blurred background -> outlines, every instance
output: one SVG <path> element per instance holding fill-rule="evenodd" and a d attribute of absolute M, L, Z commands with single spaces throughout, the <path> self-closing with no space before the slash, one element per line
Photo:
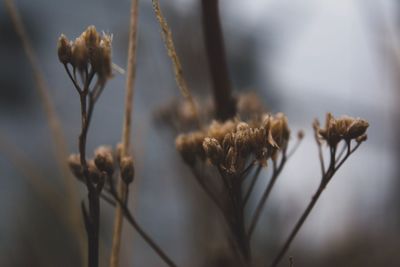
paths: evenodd
<path fill-rule="evenodd" d="M 295 266 L 400 266 L 400 171 L 398 163 L 400 156 L 399 133 L 400 97 L 400 4 L 395 0 L 319 1 L 315 0 L 220 0 L 220 12 L 231 79 L 236 93 L 256 91 L 269 111 L 286 113 L 292 132 L 303 129 L 306 135 L 299 149 L 286 166 L 276 185 L 256 231 L 253 247 L 255 258 L 266 263 L 277 251 L 318 186 L 320 169 L 311 124 L 315 117 L 323 121 L 327 112 L 365 118 L 369 121 L 368 140 L 346 163 L 329 185 L 294 242 L 288 254 L 293 257 Z M 82 261 L 76 232 L 68 226 L 65 186 L 55 159 L 54 147 L 30 66 L 3 2 L 0 7 L 0 171 L 0 266 L 79 266 Z M 140 1 L 138 46 L 132 134 L 136 173 L 130 204 L 139 222 L 180 266 L 205 266 L 205 256 L 218 252 L 218 228 L 205 219 L 213 208 L 201 191 L 175 149 L 174 140 L 176 133 L 155 119 L 156 111 L 175 98 L 180 98 L 168 57 L 149 1 Z M 56 46 L 59 35 L 64 32 L 71 40 L 76 37 L 89 25 L 113 34 L 113 62 L 124 68 L 126 64 L 130 1 L 91 0 L 79 1 L 15 0 L 44 74 L 71 153 L 77 152 L 77 138 L 80 130 L 79 99 L 57 57 Z M 211 95 L 210 81 L 204 48 L 199 0 L 161 1 L 163 11 L 170 26 L 189 86 L 197 98 L 206 98 Z M 88 153 L 101 144 L 116 145 L 120 140 L 122 124 L 125 76 L 117 74 L 108 83 L 96 107 L 88 138 Z M 129 225 L 124 224 L 121 266 L 164 266 L 161 262 Z M 101 228 L 102 266 L 107 266 L 111 244 L 114 210 L 104 203 L 102 207 Z M 270 172 L 265 169 L 250 204 L 255 205 L 268 180 Z M 85 186 L 73 181 L 80 200 L 85 198 Z"/>

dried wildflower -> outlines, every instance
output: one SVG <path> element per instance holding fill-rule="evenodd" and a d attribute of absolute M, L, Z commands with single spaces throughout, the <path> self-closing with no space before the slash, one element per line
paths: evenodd
<path fill-rule="evenodd" d="M 334 118 L 332 114 L 328 112 L 326 119 L 325 129 L 320 129 L 316 123 L 314 127 L 322 139 L 326 140 L 329 145 L 334 147 L 342 140 L 348 142 L 353 139 L 356 139 L 364 135 L 366 131 L 369 126 L 369 123 L 363 119 L 344 116 L 338 118 Z"/>
<path fill-rule="evenodd" d="M 210 138 L 206 137 L 203 142 L 202 145 L 205 152 L 206 157 L 210 159 L 211 163 L 214 165 L 218 165 L 222 163 L 224 158 L 224 154 L 221 146 L 219 142 L 214 138 Z"/>
<path fill-rule="evenodd" d="M 270 131 L 273 142 L 271 139 L 271 145 L 275 146 L 276 144 L 278 148 L 282 148 L 285 145 L 288 140 L 290 135 L 290 131 L 288 127 L 287 117 L 282 113 L 278 113 L 271 121 Z"/>
<path fill-rule="evenodd" d="M 194 132 L 189 134 L 183 135 L 184 134 L 180 135 L 176 138 L 176 146 L 177 150 L 181 153 L 181 155 L 185 162 L 189 165 L 194 165 L 197 157 L 204 159 L 204 152 L 203 148 L 204 134 L 200 132 Z"/>
<path fill-rule="evenodd" d="M 58 41 L 58 56 L 61 63 L 66 64 L 70 62 L 71 60 L 72 53 L 70 41 L 69 42 L 68 38 L 63 34 L 62 33 Z"/>
<path fill-rule="evenodd" d="M 94 161 L 96 166 L 101 172 L 105 172 L 110 176 L 113 174 L 114 170 L 114 162 L 111 147 L 105 146 L 101 146 L 96 149 L 94 155 L 95 153 Z"/>
<path fill-rule="evenodd" d="M 176 146 L 186 163 L 193 166 L 198 158 L 203 160 L 208 159 L 213 165 L 220 166 L 228 172 L 233 173 L 242 170 L 247 160 L 251 157 L 257 159 L 260 163 L 265 164 L 268 158 L 276 154 L 279 150 L 285 146 L 288 141 L 290 133 L 285 115 L 279 113 L 274 116 L 265 114 L 261 114 L 260 119 L 249 122 L 240 121 L 237 119 L 227 121 L 223 123 L 213 121 L 208 128 L 195 132 L 178 136 L 176 140 Z"/>
<path fill-rule="evenodd" d="M 89 66 L 91 66 L 91 71 L 98 76 L 100 83 L 104 84 L 106 80 L 112 76 L 111 45 L 112 41 L 111 35 L 103 34 L 101 37 L 94 26 L 90 26 L 73 42 L 69 42 L 66 36 L 62 34 L 59 39 L 58 44 L 58 53 L 59 59 L 64 65 L 71 64 L 74 69 L 78 69 L 80 73 L 89 72 Z"/>
<path fill-rule="evenodd" d="M 72 45 L 72 49 L 71 64 L 75 67 L 82 71 L 87 68 L 89 61 L 89 52 L 84 39 L 80 37 L 76 38 Z"/>
<path fill-rule="evenodd" d="M 129 184 L 133 181 L 134 177 L 134 169 L 133 158 L 129 156 L 124 156 L 126 157 L 122 157 L 120 164 L 121 176 L 122 180 L 127 184 Z"/>

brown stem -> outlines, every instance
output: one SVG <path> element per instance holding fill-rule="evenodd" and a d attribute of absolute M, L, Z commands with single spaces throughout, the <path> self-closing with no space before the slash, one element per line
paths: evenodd
<path fill-rule="evenodd" d="M 344 158 L 337 164 L 336 157 L 336 147 L 330 147 L 330 151 L 331 153 L 330 158 L 330 162 L 328 170 L 322 176 L 320 185 L 311 200 L 309 204 L 296 224 L 294 228 L 280 251 L 276 257 L 271 265 L 271 267 L 277 266 L 284 256 L 289 248 L 292 242 L 296 236 L 299 230 L 302 226 L 316 203 L 321 194 L 327 185 L 334 175 L 342 165 L 348 158 L 349 156 L 357 150 L 361 143 L 359 142 L 352 150 L 349 141 L 347 144 L 347 152 Z"/>
<path fill-rule="evenodd" d="M 275 183 L 285 164 L 286 160 L 286 152 L 283 152 L 282 158 L 278 168 L 276 166 L 274 162 L 274 168 L 272 176 L 256 208 L 256 210 L 253 216 L 249 227 L 248 234 L 248 238 L 251 239 L 251 237 L 254 231 L 261 214 L 264 207 L 270 194 Z"/>
<path fill-rule="evenodd" d="M 216 112 L 216 118 L 220 120 L 226 120 L 236 115 L 236 106 L 232 94 L 228 68 L 226 58 L 218 7 L 219 1 L 217 0 L 202 0 L 203 31 L 209 67 L 211 76 Z"/>
<path fill-rule="evenodd" d="M 318 189 L 312 198 L 310 202 L 295 226 L 284 245 L 277 256 L 276 257 L 271 265 L 271 267 L 273 267 L 277 266 L 284 256 L 289 248 L 293 240 L 304 223 L 320 196 L 324 189 L 326 185 L 326 183 L 322 182 L 321 183 Z"/>
<path fill-rule="evenodd" d="M 248 188 L 244 197 L 243 204 L 245 206 L 249 199 L 253 189 L 258 179 L 260 173 L 262 169 L 262 165 L 259 165 L 257 168 L 255 173 L 250 183 L 249 188 Z"/>
<path fill-rule="evenodd" d="M 136 73 L 136 57 L 137 35 L 138 0 L 131 0 L 129 34 L 128 53 L 127 70 L 127 76 L 125 89 L 126 93 L 125 100 L 125 109 L 122 133 L 122 146 L 121 157 L 124 157 L 128 155 L 130 143 L 131 127 L 133 104 L 134 84 Z M 111 253 L 110 262 L 110 267 L 115 267 L 119 266 L 119 257 L 121 242 L 121 238 L 123 222 L 122 217 L 123 214 L 120 205 L 117 205 L 115 213 Z M 125 203 L 128 198 L 128 187 L 120 178 L 118 181 L 118 194 Z"/>
<path fill-rule="evenodd" d="M 81 133 L 79 137 L 79 146 L 80 160 L 86 185 L 88 190 L 89 212 L 86 222 L 86 227 L 88 239 L 88 267 L 98 267 L 99 265 L 98 259 L 99 255 L 99 233 L 100 201 L 99 192 L 98 190 L 90 179 L 88 171 L 88 167 L 86 159 L 86 145 L 88 129 L 89 127 L 95 102 L 91 93 L 89 93 L 89 86 L 92 74 L 86 76 L 86 78 L 83 90 L 79 92 L 81 105 Z"/>
<path fill-rule="evenodd" d="M 128 221 L 139 234 L 145 241 L 157 254 L 168 266 L 173 267 L 177 267 L 177 266 L 166 254 L 152 239 L 141 227 L 137 222 L 121 198 L 119 198 L 115 191 L 111 191 L 111 193 L 121 208 L 123 214 Z"/>

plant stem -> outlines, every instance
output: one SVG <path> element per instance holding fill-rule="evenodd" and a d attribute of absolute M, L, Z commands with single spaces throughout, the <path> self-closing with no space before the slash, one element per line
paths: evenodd
<path fill-rule="evenodd" d="M 271 267 L 273 267 L 277 266 L 284 256 L 289 248 L 293 240 L 296 236 L 299 230 L 302 226 L 319 198 L 326 186 L 326 182 L 321 182 L 321 183 L 318 189 L 312 198 L 310 202 L 295 226 L 279 253 L 276 257 L 271 265 Z"/>
<path fill-rule="evenodd" d="M 110 193 L 111 193 L 118 203 L 125 217 L 128 221 L 139 234 L 145 241 L 160 257 L 168 266 L 173 267 L 177 267 L 177 266 L 166 254 L 152 239 L 142 228 L 137 222 L 127 207 L 123 202 L 124 201 L 117 196 L 115 191 L 111 191 Z"/>
<path fill-rule="evenodd" d="M 249 199 L 253 189 L 258 179 L 260 173 L 262 169 L 262 165 L 259 165 L 257 168 L 255 173 L 251 180 L 249 187 L 246 192 L 245 197 L 244 195 L 243 205 L 245 206 Z"/>
<path fill-rule="evenodd" d="M 91 120 L 96 98 L 89 91 L 89 86 L 94 74 L 93 70 L 89 75 L 86 68 L 86 78 L 83 90 L 79 92 L 81 107 L 81 132 L 79 138 L 79 147 L 80 159 L 86 186 L 88 191 L 89 213 L 88 220 L 85 220 L 88 239 L 88 267 L 99 267 L 99 230 L 100 224 L 99 220 L 100 214 L 100 197 L 99 191 L 90 179 L 86 157 L 86 153 L 87 135 Z"/>
<path fill-rule="evenodd" d="M 232 97 L 232 93 L 229 75 L 228 65 L 227 65 L 223 39 L 218 7 L 219 1 L 217 0 L 202 0 L 203 31 L 205 43 L 212 83 L 216 113 L 216 118 L 220 120 L 226 120 L 234 116 L 236 112 L 236 107 L 234 99 Z"/>
<path fill-rule="evenodd" d="M 129 35 L 128 53 L 127 72 L 126 87 L 125 106 L 125 110 L 122 133 L 122 146 L 121 157 L 127 156 L 129 151 L 131 130 L 131 126 L 133 105 L 134 84 L 136 73 L 136 58 L 137 36 L 138 0 L 131 0 Z M 115 267 L 119 266 L 119 255 L 120 251 L 122 227 L 123 221 L 122 219 L 123 213 L 120 205 L 117 205 L 115 215 L 110 263 L 110 267 Z M 121 199 L 125 202 L 128 196 L 128 189 L 126 184 L 120 178 L 118 181 L 118 192 Z"/>
<path fill-rule="evenodd" d="M 255 212 L 253 216 L 249 227 L 248 234 L 248 238 L 251 239 L 251 237 L 254 231 L 261 214 L 263 209 L 270 194 L 275 183 L 285 164 L 286 160 L 286 152 L 284 151 L 282 155 L 282 158 L 278 168 L 277 168 L 275 162 L 274 164 L 274 168 L 272 176 L 258 204 Z"/>

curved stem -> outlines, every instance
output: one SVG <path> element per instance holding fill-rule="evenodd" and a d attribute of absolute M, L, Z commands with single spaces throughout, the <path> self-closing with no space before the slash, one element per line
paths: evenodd
<path fill-rule="evenodd" d="M 116 193 L 117 192 L 111 192 L 113 196 L 121 208 L 122 211 L 125 217 L 132 226 L 139 234 L 145 241 L 160 257 L 168 266 L 173 267 L 177 267 L 177 266 L 166 254 L 152 239 L 142 228 L 137 222 L 127 207 L 124 203 L 123 199 L 119 198 Z"/>

